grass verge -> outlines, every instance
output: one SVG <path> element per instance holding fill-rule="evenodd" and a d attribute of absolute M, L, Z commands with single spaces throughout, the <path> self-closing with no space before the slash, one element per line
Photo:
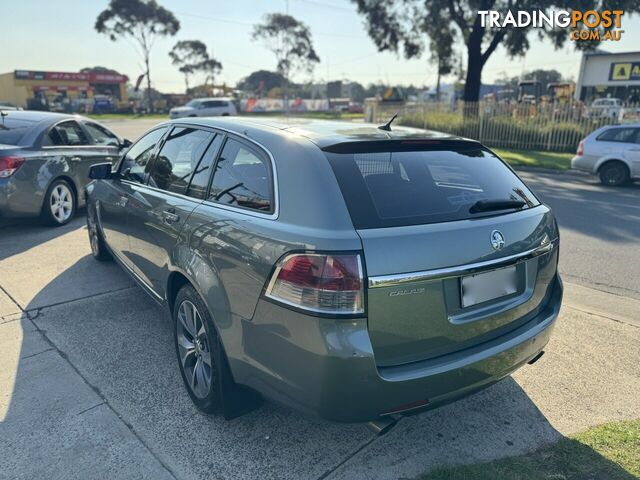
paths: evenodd
<path fill-rule="evenodd" d="M 569 153 L 543 152 L 537 151 L 503 150 L 505 149 L 493 149 L 499 156 L 513 166 L 527 166 L 563 170 L 569 169 L 571 165 L 571 160 L 574 155 Z"/>
<path fill-rule="evenodd" d="M 485 463 L 448 469 L 437 469 L 420 477 L 420 480 L 492 480 L 497 479 L 520 480 L 628 480 L 640 478 L 640 420 L 607 423 L 540 449 L 532 453 Z"/>

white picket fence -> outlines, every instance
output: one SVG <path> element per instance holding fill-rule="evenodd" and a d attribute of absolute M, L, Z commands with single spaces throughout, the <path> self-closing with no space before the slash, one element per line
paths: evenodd
<path fill-rule="evenodd" d="M 634 122 L 640 122 L 640 104 L 621 104 L 585 106 L 582 102 L 525 104 L 526 103 L 501 103 L 484 101 L 476 103 L 423 103 L 405 104 L 380 102 L 368 104 L 365 119 L 379 123 L 385 123 L 393 114 L 398 113 L 398 124 L 439 131 L 478 140 L 489 147 L 523 150 L 533 150 L 563 152 L 574 152 L 580 140 L 594 130 L 604 125 Z"/>

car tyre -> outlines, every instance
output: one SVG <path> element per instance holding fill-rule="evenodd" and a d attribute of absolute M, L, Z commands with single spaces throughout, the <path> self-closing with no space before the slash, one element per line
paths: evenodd
<path fill-rule="evenodd" d="M 101 231 L 97 223 L 96 206 L 87 205 L 87 227 L 92 254 L 92 256 L 99 261 L 107 261 L 114 260 L 107 246 Z"/>
<path fill-rule="evenodd" d="M 223 386 L 229 382 L 224 364 L 226 360 L 219 338 L 208 309 L 199 295 L 191 285 L 187 284 L 180 289 L 176 297 L 173 310 L 174 332 L 175 347 L 181 375 L 190 398 L 199 410 L 208 414 L 221 413 L 223 408 Z"/>
<path fill-rule="evenodd" d="M 56 179 L 50 185 L 45 194 L 41 215 L 43 223 L 50 226 L 62 226 L 67 224 L 75 215 L 77 204 L 75 192 L 69 182 L 63 179 Z"/>
<path fill-rule="evenodd" d="M 601 183 L 608 186 L 619 186 L 628 182 L 630 178 L 629 168 L 623 163 L 619 161 L 611 161 L 604 164 L 598 171 Z"/>

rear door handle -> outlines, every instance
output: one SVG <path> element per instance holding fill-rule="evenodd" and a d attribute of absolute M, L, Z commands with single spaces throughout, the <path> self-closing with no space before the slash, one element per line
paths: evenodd
<path fill-rule="evenodd" d="M 163 214 L 164 222 L 168 224 L 176 223 L 180 221 L 180 216 L 173 212 L 176 212 L 171 210 L 170 210 L 166 210 L 162 212 Z"/>
<path fill-rule="evenodd" d="M 82 160 L 81 157 L 77 156 L 73 156 L 75 157 L 71 157 L 70 160 L 74 162 L 78 162 Z"/>
<path fill-rule="evenodd" d="M 111 162 L 112 164 L 113 158 L 114 157 L 107 156 L 109 157 L 105 157 L 105 161 L 107 162 Z"/>

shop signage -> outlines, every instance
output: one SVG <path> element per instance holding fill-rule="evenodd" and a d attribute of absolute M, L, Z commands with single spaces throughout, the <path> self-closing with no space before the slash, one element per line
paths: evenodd
<path fill-rule="evenodd" d="M 640 62 L 625 62 L 623 63 L 612 63 L 610 68 L 609 79 L 611 81 L 640 81 Z"/>

